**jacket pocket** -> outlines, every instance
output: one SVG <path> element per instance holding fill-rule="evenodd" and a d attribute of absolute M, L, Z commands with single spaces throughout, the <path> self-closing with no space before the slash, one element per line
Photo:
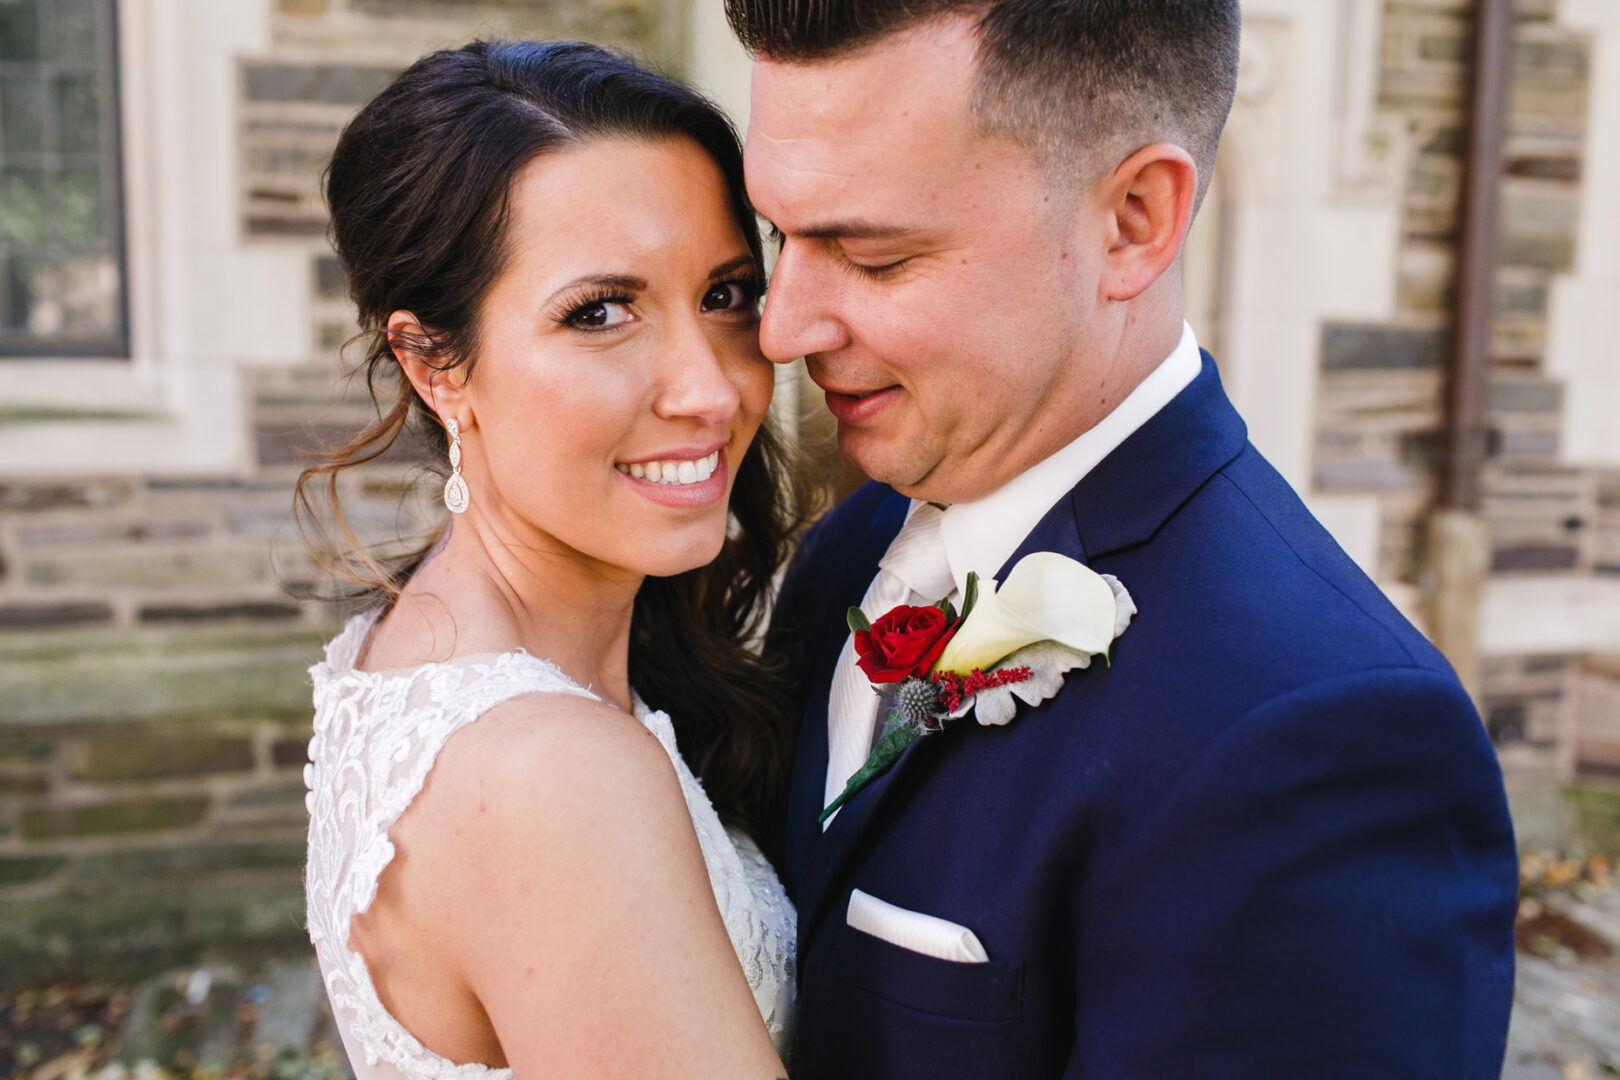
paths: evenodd
<path fill-rule="evenodd" d="M 838 981 L 905 1008 L 952 1019 L 987 1022 L 1016 1020 L 1022 1013 L 1024 961 L 956 962 L 923 955 L 847 926 L 842 928 L 829 962 L 829 975 Z"/>

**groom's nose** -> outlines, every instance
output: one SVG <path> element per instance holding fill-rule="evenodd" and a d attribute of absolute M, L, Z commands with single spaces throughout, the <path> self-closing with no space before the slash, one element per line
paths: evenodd
<path fill-rule="evenodd" d="M 760 345 L 764 355 L 778 363 L 789 363 L 804 356 L 833 351 L 848 344 L 848 331 L 836 313 L 840 270 L 831 265 L 828 257 L 815 251 L 813 245 L 790 238 L 785 241 L 772 273 L 761 318 Z"/>

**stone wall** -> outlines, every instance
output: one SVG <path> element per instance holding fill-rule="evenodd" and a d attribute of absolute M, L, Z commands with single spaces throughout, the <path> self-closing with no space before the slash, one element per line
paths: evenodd
<path fill-rule="evenodd" d="M 337 591 L 304 551 L 291 521 L 292 486 L 306 449 L 362 427 L 370 408 L 360 389 L 339 380 L 338 347 L 353 328 L 316 192 L 324 157 L 353 109 L 421 52 L 484 35 L 587 37 L 667 60 L 671 43 L 668 14 L 651 0 L 273 0 L 270 53 L 240 57 L 239 140 L 237 205 L 243 244 L 289 245 L 308 254 L 313 285 L 308 355 L 301 363 L 247 373 L 255 466 L 231 475 L 32 477 L 14 462 L 0 468 L 0 982 L 72 974 L 132 973 L 217 952 L 236 957 L 304 947 L 301 876 L 306 824 L 301 773 L 310 732 L 308 667 L 347 609 L 312 597 Z M 424 534 L 435 515 L 430 479 L 409 449 L 343 484 L 350 519 L 364 540 L 378 544 Z M 213 5 L 192 5 L 199 18 L 215 17 Z"/>
<path fill-rule="evenodd" d="M 254 461 L 232 473 L 50 476 L 14 461 L 0 462 L 0 981 L 77 972 L 125 972 L 217 951 L 236 955 L 303 947 L 301 873 L 305 826 L 301 774 L 310 721 L 306 669 L 347 609 L 310 598 L 335 591 L 303 551 L 289 517 L 300 449 L 339 438 L 366 422 L 367 401 L 339 378 L 338 349 L 355 329 L 325 237 L 317 180 L 326 154 L 353 109 L 417 54 L 479 36 L 571 36 L 613 42 L 679 69 L 683 4 L 656 0 L 232 0 L 231 5 L 189 4 L 190 18 L 269 18 L 268 46 L 236 58 L 235 144 L 217 150 L 235 162 L 229 204 L 242 247 L 288 254 L 309 273 L 304 354 L 246 373 L 243 391 Z M 1382 508 L 1375 576 L 1388 585 L 1419 585 L 1422 515 L 1433 500 L 1447 308 L 1454 274 L 1469 0 L 1384 0 L 1378 107 L 1408 144 L 1394 317 L 1375 324 L 1332 321 L 1321 328 L 1313 486 L 1320 495 L 1374 496 Z M 1558 0 L 1519 0 L 1490 399 L 1497 448 L 1484 480 L 1496 580 L 1620 576 L 1620 471 L 1570 467 L 1560 456 L 1562 385 L 1545 370 L 1549 283 L 1569 269 L 1578 245 L 1592 43 L 1559 23 Z M 1578 777 L 1598 786 L 1620 778 L 1620 658 L 1559 651 L 1488 658 L 1484 710 L 1510 776 Z M 430 478 L 406 447 L 402 455 L 344 483 L 344 497 L 363 540 L 380 543 L 424 534 L 434 516 Z M 1564 806 L 1620 825 L 1620 802 L 1589 785 Z"/>
<path fill-rule="evenodd" d="M 1472 4 L 1463 0 L 1385 0 L 1379 107 L 1404 123 L 1411 147 L 1404 193 L 1394 321 L 1377 325 L 1332 323 L 1323 327 L 1314 484 L 1323 493 L 1375 495 L 1383 508 L 1375 577 L 1388 584 L 1421 585 L 1423 518 L 1435 500 L 1448 314 L 1454 286 Z M 1559 25 L 1557 0 L 1518 0 L 1509 110 L 1502 168 L 1502 210 L 1489 400 L 1494 452 L 1484 472 L 1484 512 L 1492 533 L 1492 572 L 1497 578 L 1620 574 L 1620 472 L 1568 466 L 1559 455 L 1563 386 L 1545 371 L 1549 286 L 1555 276 L 1570 272 L 1581 233 L 1579 214 L 1592 49 L 1585 36 Z M 1620 693 L 1613 660 L 1579 656 L 1491 656 L 1485 672 L 1484 711 L 1510 774 L 1569 776 L 1613 769 L 1612 707 Z"/>

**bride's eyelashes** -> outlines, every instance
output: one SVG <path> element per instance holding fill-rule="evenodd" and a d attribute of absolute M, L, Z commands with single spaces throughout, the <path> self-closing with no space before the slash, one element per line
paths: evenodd
<path fill-rule="evenodd" d="M 766 290 L 765 280 L 757 271 L 745 270 L 713 282 L 705 292 L 700 307 L 704 312 L 719 312 L 728 311 L 757 316 L 760 302 Z"/>
<path fill-rule="evenodd" d="M 639 317 L 632 308 L 636 297 L 617 285 L 605 283 L 587 287 L 562 302 L 553 318 L 561 325 L 588 333 L 604 333 L 620 330 L 638 321 Z M 733 313 L 755 319 L 765 290 L 765 280 L 756 270 L 746 269 L 711 282 L 703 293 L 699 307 L 703 313 Z"/>
<path fill-rule="evenodd" d="M 634 298 L 618 288 L 609 286 L 595 286 L 568 300 L 555 318 L 558 323 L 584 332 L 605 332 L 617 330 L 635 321 L 637 317 L 629 310 Z"/>

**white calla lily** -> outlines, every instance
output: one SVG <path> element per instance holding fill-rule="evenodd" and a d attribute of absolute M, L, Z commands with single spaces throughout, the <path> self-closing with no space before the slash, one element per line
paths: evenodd
<path fill-rule="evenodd" d="M 975 604 L 937 662 L 936 669 L 966 675 L 976 668 L 985 671 L 1020 648 L 1042 641 L 1052 641 L 1087 655 L 1105 654 L 1114 638 L 1118 613 L 1116 594 L 1104 578 L 1075 560 L 1053 552 L 1035 552 L 1018 561 L 999 588 L 994 579 L 982 582 Z"/>

